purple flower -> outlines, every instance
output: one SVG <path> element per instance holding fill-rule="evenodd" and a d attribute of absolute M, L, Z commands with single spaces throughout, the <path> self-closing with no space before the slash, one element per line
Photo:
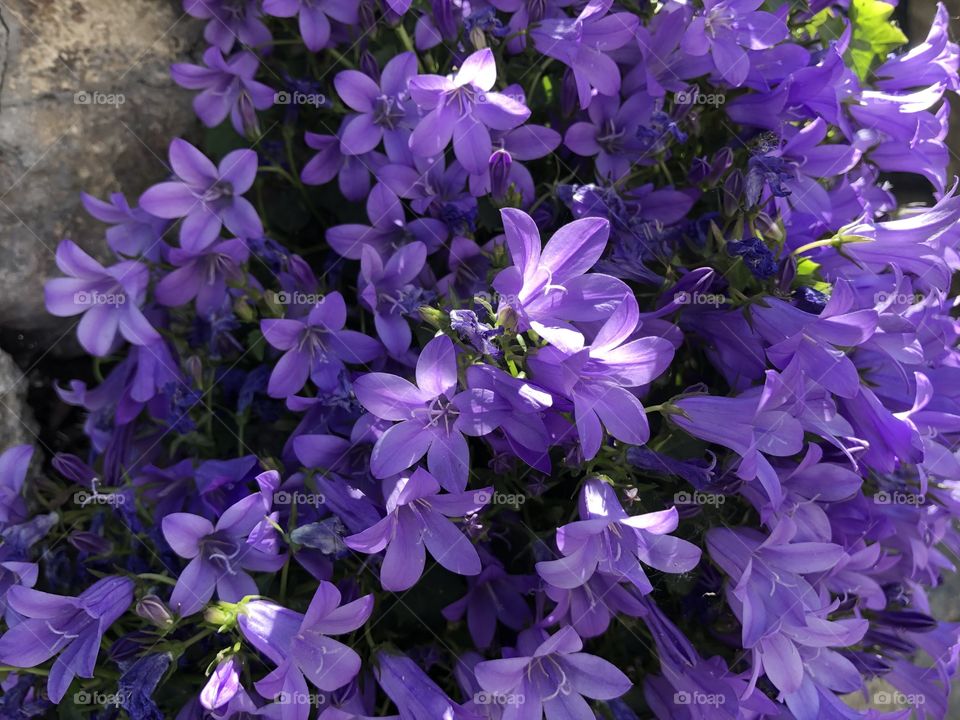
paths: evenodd
<path fill-rule="evenodd" d="M 641 126 L 648 122 L 654 107 L 653 99 L 645 93 L 640 92 L 629 97 L 621 103 L 618 97 L 601 96 L 594 99 L 588 109 L 589 122 L 576 122 L 568 128 L 564 137 L 564 144 L 577 155 L 596 158 L 596 173 L 609 181 L 617 181 L 628 175 L 645 148 L 638 135 Z"/>
<path fill-rule="evenodd" d="M 636 300 L 630 295 L 624 297 L 588 347 L 572 348 L 569 353 L 557 347 L 549 346 L 542 348 L 528 360 L 534 380 L 555 394 L 568 398 L 573 404 L 576 427 L 584 458 L 588 460 L 596 456 L 602 444 L 604 427 L 611 436 L 626 443 L 642 446 L 649 438 L 649 426 L 642 403 L 628 388 L 649 384 L 668 367 L 673 357 L 674 349 L 670 342 L 662 337 L 653 336 L 631 339 L 637 326 L 639 314 Z"/>
<path fill-rule="evenodd" d="M 0 454 L 0 527 L 21 522 L 27 519 L 26 505 L 21 495 L 22 490 L 34 451 L 33 445 L 25 444 L 9 447 Z"/>
<path fill-rule="evenodd" d="M 375 669 L 377 680 L 383 690 L 399 710 L 399 720 L 423 720 L 427 718 L 447 720 L 482 720 L 480 716 L 466 709 L 449 698 L 423 670 L 407 656 L 380 650 L 375 657 Z M 333 716 L 328 720 L 353 720 L 354 716 L 349 715 L 345 718 L 341 716 Z"/>
<path fill-rule="evenodd" d="M 470 635 L 477 648 L 487 648 L 492 644 L 498 622 L 515 631 L 519 631 L 531 624 L 532 614 L 523 595 L 532 592 L 535 583 L 533 577 L 508 575 L 501 564 L 491 557 L 485 556 L 487 562 L 478 576 L 467 578 L 468 589 L 465 596 L 443 609 L 443 616 L 451 621 L 459 621 L 465 614 Z"/>
<path fill-rule="evenodd" d="M 164 538 L 176 554 L 190 561 L 180 575 L 170 599 L 170 606 L 184 617 L 196 613 L 206 605 L 216 590 L 221 600 L 236 602 L 247 596 L 260 594 L 256 584 L 246 570 L 277 571 L 287 559 L 277 552 L 273 529 L 268 520 L 272 498 L 271 482 L 280 483 L 276 472 L 271 471 L 258 476 L 262 491 L 246 497 L 225 510 L 215 525 L 203 517 L 187 513 L 173 513 L 164 517 L 161 524 Z"/>
<path fill-rule="evenodd" d="M 678 519 L 676 508 L 632 516 L 625 512 L 612 486 L 594 477 L 584 485 L 580 498 L 580 520 L 557 528 L 557 545 L 563 555 L 561 559 L 536 563 L 536 568 L 539 575 L 551 585 L 564 589 L 580 587 L 598 571 L 618 581 L 632 582 L 643 595 L 652 591 L 652 586 L 642 569 L 641 562 L 664 572 L 681 573 L 690 571 L 699 562 L 701 551 L 691 543 L 667 534 L 677 529 Z"/>
<path fill-rule="evenodd" d="M 631 688 L 632 682 L 617 667 L 602 658 L 582 652 L 582 641 L 573 628 L 566 626 L 549 638 L 541 631 L 530 630 L 520 634 L 515 656 L 502 659 L 479 662 L 475 668 L 476 678 L 481 687 L 488 692 L 511 700 L 511 713 L 516 719 L 536 720 L 566 717 L 587 719 L 595 716 L 584 698 L 607 700 L 621 696 Z"/>
<path fill-rule="evenodd" d="M 423 573 L 426 549 L 438 563 L 449 571 L 462 575 L 478 575 L 481 570 L 481 562 L 476 549 L 469 540 L 448 518 L 465 516 L 476 512 L 488 502 L 492 488 L 469 492 L 440 494 L 440 485 L 432 475 L 418 467 L 413 473 L 397 480 L 387 498 L 387 515 L 368 529 L 344 539 L 345 544 L 352 549 L 370 554 L 386 550 L 381 571 L 380 581 L 384 589 L 396 592 L 406 590 L 413 586 Z"/>
<path fill-rule="evenodd" d="M 372 225 L 347 224 L 330 227 L 326 233 L 326 240 L 334 251 L 347 259 L 360 259 L 367 244 L 382 255 L 386 255 L 388 251 L 419 240 L 432 253 L 447 241 L 447 229 L 443 222 L 430 218 L 420 218 L 407 222 L 403 204 L 394 192 L 384 184 L 379 184 L 369 193 L 365 209 Z"/>
<path fill-rule="evenodd" d="M 742 86 L 752 68 L 748 51 L 770 48 L 788 36 L 787 29 L 782 19 L 770 13 L 755 10 L 762 4 L 762 0 L 705 0 L 703 14 L 693 18 L 681 43 L 682 49 L 691 55 L 700 56 L 710 53 L 717 71 L 724 80 L 734 86 Z"/>
<path fill-rule="evenodd" d="M 273 40 L 270 32 L 261 20 L 258 0 L 183 0 L 183 6 L 186 13 L 193 17 L 208 20 L 204 33 L 205 40 L 225 53 L 229 52 L 236 42 L 257 48 L 268 44 Z"/>
<path fill-rule="evenodd" d="M 51 594 L 20 586 L 12 587 L 7 594 L 7 604 L 15 611 L 25 618 L 0 637 L 0 662 L 10 666 L 28 668 L 42 664 L 55 655 L 60 655 L 51 667 L 46 688 L 52 702 L 59 703 L 66 693 L 74 677 L 92 678 L 102 639 L 107 630 L 129 607 L 133 598 L 133 582 L 126 578 L 107 576 L 97 581 L 75 598 Z"/>
<path fill-rule="evenodd" d="M 131 208 L 122 193 L 112 193 L 109 202 L 99 200 L 85 193 L 81 193 L 81 200 L 88 213 L 99 220 L 114 225 L 105 232 L 108 244 L 115 253 L 131 257 L 143 256 L 154 261 L 159 260 L 163 235 L 170 221 L 155 217 L 139 208 Z"/>
<path fill-rule="evenodd" d="M 200 703 L 208 710 L 215 710 L 229 703 L 242 688 L 240 681 L 239 672 L 241 668 L 237 656 L 231 654 L 217 665 L 200 694 Z"/>
<path fill-rule="evenodd" d="M 359 300 L 373 313 L 377 334 L 389 352 L 395 356 L 402 356 L 409 349 L 413 334 L 406 316 L 413 316 L 427 299 L 421 287 L 413 282 L 423 270 L 428 250 L 422 242 L 414 241 L 396 250 L 385 263 L 379 253 L 370 245 L 364 245 L 362 251 L 359 290 Z"/>
<path fill-rule="evenodd" d="M 529 215 L 517 209 L 503 209 L 501 213 L 507 243 L 514 265 L 498 274 L 493 284 L 500 296 L 499 314 L 508 309 L 517 315 L 519 331 L 531 329 L 557 347 L 579 350 L 583 345 L 583 335 L 569 322 L 600 320 L 609 316 L 611 306 L 632 292 L 623 282 L 610 276 L 586 272 L 595 264 L 606 247 L 610 224 L 606 219 L 586 218 L 562 226 L 542 248 L 538 226 Z"/>
<path fill-rule="evenodd" d="M 338 94 L 345 104 L 359 114 L 349 116 L 340 136 L 341 150 L 345 155 L 361 155 L 375 149 L 383 141 L 390 157 L 403 157 L 406 153 L 413 119 L 407 89 L 408 80 L 417 74 L 417 58 L 413 52 L 405 52 L 394 57 L 385 66 L 378 83 L 362 72 L 354 70 L 341 71 L 333 80 Z"/>
<path fill-rule="evenodd" d="M 170 144 L 169 159 L 177 180 L 158 184 L 147 190 L 140 198 L 140 205 L 148 212 L 162 218 L 184 218 L 180 230 L 180 244 L 186 250 L 196 251 L 210 244 L 219 234 L 224 225 L 239 238 L 258 238 L 263 236 L 263 228 L 256 211 L 251 203 L 241 196 L 251 188 L 256 177 L 258 162 L 256 153 L 251 150 L 238 150 L 228 153 L 217 167 L 195 147 L 182 139 L 176 139 Z"/>
<path fill-rule="evenodd" d="M 244 241 L 237 239 L 214 241 L 206 247 L 174 248 L 168 253 L 170 263 L 177 268 L 162 278 L 156 287 L 156 298 L 159 303 L 169 306 L 181 306 L 195 299 L 197 312 L 204 317 L 212 316 L 222 307 L 227 294 L 227 280 L 240 281 L 244 278 L 242 267 L 247 261 L 250 253 Z"/>
<path fill-rule="evenodd" d="M 732 241 L 727 243 L 726 249 L 731 256 L 743 258 L 743 262 L 755 277 L 762 280 L 772 277 L 779 269 L 773 252 L 761 238 L 751 237 L 740 241 Z"/>
<path fill-rule="evenodd" d="M 296 613 L 268 600 L 251 600 L 243 605 L 238 616 L 238 624 L 243 637 L 275 664 L 277 668 L 255 684 L 258 693 L 267 698 L 286 697 L 283 720 L 306 720 L 310 713 L 310 707 L 307 680 L 324 692 L 331 692 L 349 683 L 361 669 L 361 659 L 354 650 L 329 636 L 349 633 L 364 625 L 373 610 L 373 595 L 366 595 L 341 606 L 341 593 L 333 583 L 321 581 L 305 614 Z"/>
<path fill-rule="evenodd" d="M 332 292 L 317 303 L 304 320 L 290 319 L 266 319 L 261 322 L 261 329 L 267 342 L 284 353 L 271 374 L 267 391 L 270 396 L 284 398 L 294 394 L 302 388 L 309 376 L 319 388 L 329 390 L 337 384 L 339 375 L 345 363 L 360 364 L 368 362 L 380 354 L 380 346 L 376 340 L 356 331 L 343 329 L 347 315 L 346 304 L 340 292 Z"/>
<path fill-rule="evenodd" d="M 414 154 L 424 157 L 431 157 L 442 153 L 452 139 L 456 158 L 470 174 L 485 173 L 492 148 L 489 130 L 509 130 L 523 123 L 530 116 L 530 110 L 522 103 L 506 95 L 492 91 L 497 75 L 494 57 L 491 49 L 482 49 L 466 58 L 455 76 L 421 75 L 411 79 L 409 85 L 410 94 L 416 104 L 428 113 L 418 123 L 410 139 L 410 147 Z"/>
<path fill-rule="evenodd" d="M 842 548 L 834 543 L 790 542 L 796 531 L 795 523 L 785 518 L 767 537 L 751 529 L 714 528 L 707 532 L 707 544 L 712 558 L 730 576 L 732 583 L 727 589 L 728 602 L 741 622 L 743 647 L 753 651 L 754 678 L 762 671 L 785 696 L 786 703 L 798 717 L 811 718 L 818 716 L 799 710 L 809 700 L 815 684 L 823 683 L 840 692 L 853 692 L 861 683 L 860 675 L 850 661 L 828 647 L 853 645 L 861 640 L 869 625 L 868 620 L 856 618 L 828 620 L 826 616 L 836 610 L 839 601 L 830 603 L 806 577 L 832 568 L 846 557 Z M 802 690 L 806 676 L 818 679 Z"/>
<path fill-rule="evenodd" d="M 360 156 L 346 155 L 341 152 L 340 138 L 345 127 L 344 122 L 338 135 L 321 135 L 309 132 L 305 133 L 305 142 L 307 146 L 318 151 L 304 166 L 301 171 L 301 181 L 308 185 L 322 185 L 337 177 L 339 189 L 348 200 L 358 202 L 370 194 L 371 169 L 379 174 L 379 169 L 388 163 L 388 159 L 380 153 L 372 152 Z"/>
<path fill-rule="evenodd" d="M 300 33 L 307 48 L 313 52 L 317 52 L 327 46 L 331 35 L 330 19 L 349 25 L 355 25 L 359 22 L 358 7 L 358 0 L 263 0 L 263 11 L 268 15 L 284 18 L 298 16 Z"/>
<path fill-rule="evenodd" d="M 488 409 L 494 395 L 490 390 L 472 389 L 457 393 L 457 360 L 454 345 L 447 336 L 439 336 L 430 341 L 421 352 L 416 369 L 417 386 L 398 376 L 385 373 L 372 373 L 359 377 L 353 385 L 358 401 L 375 416 L 396 423 L 380 436 L 373 448 L 370 468 L 375 477 L 386 478 L 406 470 L 426 455 L 428 467 L 445 489 L 461 492 L 466 486 L 469 469 L 469 451 L 464 434 L 480 436 L 492 431 Z"/>
<path fill-rule="evenodd" d="M 187 89 L 203 91 L 193 100 L 194 111 L 206 127 L 216 127 L 229 116 L 234 129 L 241 135 L 257 133 L 258 125 L 256 111 L 269 109 L 274 104 L 275 90 L 253 79 L 261 64 L 259 58 L 251 52 L 239 52 L 226 59 L 218 47 L 209 47 L 203 55 L 204 66 L 181 63 L 171 65 L 171 75 L 177 84 Z"/>
<path fill-rule="evenodd" d="M 57 248 L 56 261 L 59 270 L 72 277 L 50 279 L 45 286 L 45 300 L 47 309 L 53 316 L 68 317 L 83 314 L 77 330 L 78 338 L 85 350 L 95 356 L 105 356 L 113 349 L 118 331 L 128 341 L 136 345 L 144 345 L 157 341 L 160 337 L 140 309 L 146 293 L 149 274 L 146 266 L 136 261 L 123 261 L 106 268 L 71 241 L 65 239 Z"/>
<path fill-rule="evenodd" d="M 633 39 L 639 25 L 639 19 L 634 13 L 624 12 L 607 15 L 614 0 L 590 0 L 576 18 L 551 18 L 543 20 L 530 33 L 538 51 L 563 63 L 571 69 L 575 83 L 581 109 L 586 109 L 590 104 L 594 91 L 600 95 L 614 96 L 619 93 L 621 82 L 620 71 L 616 63 L 607 53 L 622 47 Z"/>

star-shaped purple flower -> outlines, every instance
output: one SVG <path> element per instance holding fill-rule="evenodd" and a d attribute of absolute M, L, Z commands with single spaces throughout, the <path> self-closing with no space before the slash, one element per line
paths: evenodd
<path fill-rule="evenodd" d="M 258 162 L 256 151 L 243 149 L 229 152 L 217 167 L 193 145 L 179 138 L 172 141 L 169 151 L 170 164 L 177 179 L 150 187 L 140 198 L 140 206 L 152 215 L 168 219 L 183 218 L 180 230 L 180 244 L 186 250 L 197 250 L 210 244 L 219 234 L 224 225 L 236 236 L 242 238 L 259 238 L 263 236 L 263 227 L 257 212 L 251 203 L 241 196 L 251 188 L 256 177 Z"/>

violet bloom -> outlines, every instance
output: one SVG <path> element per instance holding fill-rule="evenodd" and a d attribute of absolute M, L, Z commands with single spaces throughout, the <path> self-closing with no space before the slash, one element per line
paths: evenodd
<path fill-rule="evenodd" d="M 140 197 L 140 205 L 151 214 L 167 219 L 184 218 L 180 230 L 180 244 L 184 249 L 195 251 L 208 245 L 218 236 L 224 224 L 238 238 L 259 238 L 263 236 L 262 224 L 252 204 L 241 196 L 251 188 L 256 177 L 258 162 L 256 151 L 243 149 L 229 152 L 217 167 L 194 146 L 178 137 L 170 144 L 169 159 L 177 180 L 154 185 Z"/>
<path fill-rule="evenodd" d="M 552 345 L 542 348 L 528 359 L 533 379 L 547 389 L 572 401 L 576 426 L 584 458 L 589 460 L 596 456 L 603 442 L 603 429 L 622 442 L 642 446 L 649 438 L 649 426 L 642 403 L 628 388 L 647 385 L 666 370 L 673 358 L 674 348 L 668 340 L 657 336 L 642 337 L 631 340 L 638 323 L 639 312 L 635 298 L 630 294 L 624 298 L 601 328 L 590 346 L 571 349 L 570 353 Z"/>
<path fill-rule="evenodd" d="M 512 700 L 508 716 L 521 720 L 535 720 L 559 718 L 592 718 L 596 716 L 584 698 L 607 700 L 619 697 L 633 687 L 627 676 L 611 663 L 599 657 L 582 652 L 583 643 L 572 627 L 566 626 L 551 637 L 539 630 L 529 630 L 519 634 L 515 656 L 478 663 L 475 668 L 476 680 L 485 691 Z"/>
<path fill-rule="evenodd" d="M 77 329 L 78 339 L 86 351 L 95 356 L 105 356 L 113 349 L 118 331 L 129 342 L 136 345 L 144 345 L 157 341 L 160 337 L 139 308 L 145 297 L 149 279 L 148 268 L 137 261 L 123 261 L 106 268 L 70 240 L 64 240 L 59 244 L 56 254 L 56 266 L 69 277 L 48 280 L 44 289 L 47 311 L 60 318 L 84 314 Z"/>
<path fill-rule="evenodd" d="M 752 315 L 754 326 L 768 344 L 766 355 L 774 365 L 782 370 L 791 362 L 797 363 L 801 371 L 814 383 L 841 397 L 853 399 L 859 392 L 861 383 L 857 367 L 847 355 L 845 348 L 861 345 L 869 339 L 877 329 L 879 320 L 875 309 L 851 310 L 855 299 L 848 284 L 843 280 L 834 285 L 833 295 L 818 317 L 776 298 L 766 298 L 766 307 L 760 306 L 753 310 Z"/>
<path fill-rule="evenodd" d="M 302 388 L 309 376 L 320 389 L 329 390 L 335 386 L 345 363 L 360 364 L 368 362 L 380 354 L 380 346 L 375 339 L 356 331 L 343 329 L 347 318 L 346 304 L 340 292 L 332 292 L 316 304 L 305 319 L 266 319 L 261 321 L 261 329 L 265 338 L 270 345 L 285 352 L 272 371 L 267 392 L 272 397 L 284 398 L 294 394 Z"/>
<path fill-rule="evenodd" d="M 557 545 L 564 557 L 557 560 L 539 562 L 536 566 L 538 574 L 551 585 L 563 589 L 579 588 L 598 572 L 620 581 L 631 582 L 643 594 L 651 593 L 652 586 L 643 570 L 642 563 L 668 573 L 684 573 L 694 568 L 699 561 L 701 553 L 698 547 L 687 541 L 668 535 L 678 527 L 677 508 L 631 516 L 622 507 L 614 489 L 608 484 L 595 477 L 585 483 L 579 500 L 580 520 L 557 528 L 556 537 Z"/>
<path fill-rule="evenodd" d="M 112 193 L 108 203 L 81 192 L 81 200 L 87 212 L 97 219 L 112 225 L 106 232 L 107 243 L 113 251 L 120 255 L 131 257 L 143 256 L 148 259 L 155 261 L 159 259 L 162 244 L 161 239 L 170 222 L 154 216 L 139 208 L 131 208 L 122 193 Z"/>
<path fill-rule="evenodd" d="M 387 478 L 414 465 L 426 454 L 429 471 L 437 477 L 443 487 L 452 491 L 462 491 L 466 486 L 469 470 L 469 451 L 464 434 L 482 436 L 492 431 L 488 409 L 493 400 L 493 392 L 482 389 L 472 389 L 457 393 L 457 363 L 455 346 L 447 336 L 440 336 L 431 340 L 422 350 L 416 366 L 417 386 L 398 376 L 385 373 L 372 373 L 359 377 L 354 384 L 354 391 L 359 402 L 376 417 L 396 423 L 380 436 L 373 448 L 370 465 L 374 477 Z"/>
<path fill-rule="evenodd" d="M 241 667 L 236 655 L 230 655 L 217 665 L 200 694 L 200 704 L 208 710 L 215 710 L 228 704 L 242 688 L 239 675 Z"/>
<path fill-rule="evenodd" d="M 437 563 L 451 572 L 463 575 L 478 575 L 481 570 L 481 562 L 476 549 L 468 538 L 448 518 L 465 516 L 478 512 L 489 500 L 493 488 L 486 488 L 478 491 L 440 494 L 440 485 L 432 475 L 420 467 L 412 473 L 397 480 L 387 498 L 386 507 L 387 515 L 368 529 L 344 539 L 344 543 L 352 549 L 370 554 L 386 550 L 379 580 L 384 589 L 396 592 L 406 590 L 413 586 L 423 573 L 427 549 Z"/>
<path fill-rule="evenodd" d="M 327 242 L 335 252 L 348 259 L 361 259 L 364 246 L 369 245 L 382 255 L 393 249 L 418 241 L 423 243 L 431 253 L 444 244 L 448 236 L 447 227 L 443 222 L 430 218 L 420 218 L 407 222 L 403 203 L 397 195 L 384 184 L 378 184 L 367 197 L 366 211 L 372 225 L 346 224 L 329 227 L 326 233 Z"/>
<path fill-rule="evenodd" d="M 164 538 L 176 554 L 190 561 L 180 575 L 170 599 L 170 606 L 184 618 L 199 611 L 209 602 L 216 588 L 220 600 L 236 602 L 247 596 L 260 594 L 256 584 L 246 570 L 276 572 L 284 563 L 287 557 L 277 553 L 272 527 L 268 519 L 272 502 L 270 482 L 280 482 L 274 471 L 257 476 L 262 488 L 261 492 L 250 495 L 229 507 L 224 511 L 215 525 L 203 517 L 187 513 L 172 513 L 163 518 L 161 525 Z"/>
<path fill-rule="evenodd" d="M 395 654 L 381 650 L 376 655 L 374 668 L 377 680 L 384 692 L 393 702 L 399 712 L 399 720 L 482 720 L 481 716 L 456 703 L 412 660 L 405 655 Z M 353 720 L 357 716 L 349 715 L 347 717 L 335 716 L 328 718 L 324 715 L 324 720 Z M 383 720 L 395 720 L 397 716 L 391 716 Z"/>
<path fill-rule="evenodd" d="M 331 33 L 330 18 L 346 25 L 355 25 L 359 22 L 358 0 L 263 0 L 263 11 L 268 15 L 285 18 L 298 16 L 300 32 L 306 46 L 311 52 L 317 52 L 328 45 Z"/>
<path fill-rule="evenodd" d="M 408 108 L 407 83 L 417 73 L 417 58 L 413 52 L 405 52 L 394 57 L 385 66 L 378 83 L 363 72 L 352 70 L 341 71 L 333 80 L 338 94 L 344 103 L 359 114 L 350 116 L 340 136 L 341 150 L 346 155 L 360 155 L 375 149 L 383 139 L 389 157 L 402 157 L 407 150 L 410 135 L 411 113 Z"/>
<path fill-rule="evenodd" d="M 621 102 L 618 97 L 601 96 L 592 101 L 588 110 L 589 122 L 576 122 L 568 128 L 564 137 L 564 144 L 576 154 L 585 157 L 596 157 L 596 171 L 599 176 L 611 181 L 621 180 L 633 170 L 633 164 L 646 147 L 638 135 L 638 131 L 649 119 L 654 107 L 654 100 L 644 92 L 638 92 Z"/>
<path fill-rule="evenodd" d="M 346 125 L 344 120 L 337 135 L 323 135 L 307 132 L 304 138 L 306 146 L 318 151 L 304 166 L 301 171 L 301 181 L 307 185 L 323 185 L 337 177 L 339 190 L 349 201 L 360 202 L 370 194 L 372 172 L 379 177 L 381 169 L 392 161 L 380 152 L 372 152 L 357 156 L 344 154 L 341 150 L 340 138 Z"/>
<path fill-rule="evenodd" d="M 466 58 L 455 76 L 421 75 L 410 80 L 409 89 L 414 102 L 428 114 L 418 122 L 410 139 L 410 147 L 414 154 L 424 157 L 431 157 L 442 153 L 452 139 L 456 158 L 471 175 L 485 173 L 492 148 L 489 130 L 510 130 L 522 124 L 530 115 L 530 110 L 522 103 L 506 95 L 492 91 L 497 73 L 493 52 L 486 48 L 472 54 Z"/>
<path fill-rule="evenodd" d="M 228 293 L 227 280 L 240 281 L 244 278 L 243 266 L 249 258 L 249 250 L 243 240 L 236 239 L 218 241 L 202 248 L 172 248 L 168 254 L 170 263 L 177 268 L 163 277 L 156 286 L 155 294 L 158 302 L 168 306 L 181 306 L 196 298 L 197 313 L 208 318 L 222 307 Z"/>
<path fill-rule="evenodd" d="M 211 128 L 220 125 L 229 115 L 233 127 L 239 135 L 257 132 L 258 125 L 256 111 L 269 109 L 274 104 L 275 92 L 272 88 L 253 79 L 261 64 L 259 58 L 251 52 L 240 52 L 226 59 L 218 47 L 209 47 L 203 55 L 204 66 L 182 63 L 171 65 L 171 76 L 178 85 L 187 89 L 203 91 L 193 100 L 193 107 L 198 117 L 204 125 Z"/>
<path fill-rule="evenodd" d="M 33 445 L 25 444 L 10 447 L 0 454 L 0 528 L 9 524 L 22 522 L 27 519 L 27 509 L 21 493 L 34 451 Z"/>
<path fill-rule="evenodd" d="M 689 55 L 700 56 L 710 53 L 717 71 L 725 81 L 736 87 L 742 85 L 750 71 L 751 63 L 748 51 L 765 49 L 772 47 L 787 37 L 788 32 L 783 20 L 771 13 L 755 10 L 763 4 L 762 0 L 705 0 L 703 15 L 695 16 L 688 27 L 680 46 Z"/>
<path fill-rule="evenodd" d="M 540 232 L 535 222 L 525 211 L 504 208 L 501 212 L 506 242 L 515 265 L 500 272 L 492 283 L 500 296 L 499 313 L 511 312 L 516 315 L 520 332 L 531 329 L 552 344 L 565 349 L 579 350 L 583 345 L 583 335 L 569 322 L 603 320 L 609 316 L 611 307 L 632 292 L 622 281 L 607 275 L 587 272 L 599 259 L 607 244 L 610 222 L 600 218 L 586 218 L 569 223 L 557 230 L 545 246 L 541 246 Z"/>
<path fill-rule="evenodd" d="M 581 109 L 585 109 L 590 105 L 594 91 L 601 95 L 614 96 L 619 93 L 621 82 L 620 69 L 608 53 L 622 47 L 633 40 L 639 24 L 639 18 L 632 12 L 624 12 L 607 15 L 614 0 L 590 0 L 576 18 L 561 17 L 545 19 L 534 28 L 530 34 L 538 51 L 567 65 L 572 70 Z"/>
<path fill-rule="evenodd" d="M 305 614 L 297 613 L 268 600 L 252 600 L 243 605 L 238 616 L 238 624 L 243 637 L 278 667 L 254 685 L 262 697 L 273 698 L 282 696 L 292 701 L 283 704 L 283 720 L 306 720 L 310 713 L 310 697 L 306 679 L 323 692 L 331 692 L 349 683 L 361 669 L 361 659 L 350 647 L 329 637 L 353 632 L 367 621 L 373 609 L 373 595 L 366 595 L 341 606 L 342 595 L 331 582 L 321 581 Z"/>
<path fill-rule="evenodd" d="M 492 644 L 498 622 L 518 632 L 532 623 L 532 613 L 523 595 L 531 593 L 535 586 L 535 578 L 528 576 L 508 575 L 498 560 L 484 554 L 485 565 L 479 575 L 467 578 L 468 592 L 460 599 L 444 608 L 442 612 L 445 618 L 453 622 L 461 620 L 465 614 L 470 635 L 477 648 L 487 648 Z"/>
<path fill-rule="evenodd" d="M 184 11 L 192 17 L 209 20 L 204 30 L 204 39 L 225 53 L 230 51 L 236 42 L 249 46 L 256 47 L 267 45 L 273 40 L 268 29 L 260 19 L 259 0 L 183 0 Z"/>
<path fill-rule="evenodd" d="M 55 655 L 61 654 L 51 667 L 47 683 L 47 691 L 51 701 L 57 704 L 61 701 L 75 676 L 92 678 L 104 633 L 127 610 L 133 599 L 133 580 L 108 575 L 97 581 L 75 598 L 51 594 L 20 586 L 12 587 L 7 593 L 8 606 L 25 618 L 0 637 L 0 662 L 12 667 L 29 668 L 42 664 Z"/>
<path fill-rule="evenodd" d="M 416 240 L 396 250 L 385 263 L 378 252 L 371 245 L 364 245 L 361 260 L 359 300 L 373 313 L 377 334 L 389 352 L 396 356 L 401 356 L 410 348 L 412 333 L 407 317 L 415 314 L 426 301 L 425 292 L 420 286 L 413 283 L 424 267 L 427 254 L 426 245 Z"/>
<path fill-rule="evenodd" d="M 829 602 L 821 591 L 804 576 L 828 571 L 847 558 L 843 548 L 833 543 L 791 542 L 797 527 L 789 518 L 783 518 L 768 537 L 748 528 L 715 528 L 708 531 L 706 541 L 712 558 L 731 579 L 727 587 L 727 600 L 742 624 L 742 647 L 753 651 L 754 680 L 762 671 L 784 695 L 787 704 L 797 717 L 811 720 L 819 715 L 799 711 L 807 704 L 816 684 L 829 685 L 844 678 L 854 679 L 854 686 L 860 682 L 859 674 L 849 660 L 829 647 L 854 645 L 862 639 L 870 623 L 864 618 L 828 620 L 827 616 L 837 609 L 839 601 Z M 836 690 L 851 692 L 857 687 L 841 688 Z"/>

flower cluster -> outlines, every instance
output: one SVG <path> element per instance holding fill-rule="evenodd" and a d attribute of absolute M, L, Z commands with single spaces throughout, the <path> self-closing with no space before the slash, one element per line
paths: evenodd
<path fill-rule="evenodd" d="M 171 68 L 209 132 L 203 149 L 177 138 L 169 145 L 170 176 L 133 202 L 84 197 L 117 259 L 105 265 L 64 240 L 45 297 L 51 314 L 76 318 L 80 345 L 97 360 L 95 372 L 58 390 L 83 419 L 86 442 L 58 448 L 47 481 L 26 482 L 32 449 L 13 447 L 0 457 L 1 717 L 20 717 L 113 692 L 113 706 L 81 709 L 92 717 L 193 720 L 268 717 L 295 720 L 785 719 L 944 718 L 960 647 L 957 626 L 933 618 L 927 592 L 941 583 L 960 553 L 960 359 L 954 276 L 960 268 L 960 196 L 947 178 L 947 91 L 957 91 L 959 54 L 942 5 L 927 38 L 910 51 L 882 0 L 800 4 L 736 0 L 638 4 L 610 0 L 184 0 L 185 12 L 206 22 L 203 61 Z M 889 173 L 930 185 L 933 207 L 901 207 Z"/>

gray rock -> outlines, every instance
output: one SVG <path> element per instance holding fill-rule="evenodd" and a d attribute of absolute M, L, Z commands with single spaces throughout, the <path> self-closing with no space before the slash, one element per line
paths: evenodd
<path fill-rule="evenodd" d="M 43 282 L 57 273 L 53 255 L 59 241 L 67 236 L 94 254 L 105 259 L 104 225 L 86 215 L 80 203 L 80 190 L 101 197 L 121 190 L 132 203 L 147 186 L 166 177 L 166 149 L 172 137 L 186 134 L 195 127 L 190 92 L 177 87 L 169 77 L 169 64 L 184 60 L 198 45 L 202 24 L 183 14 L 178 3 L 166 0 L 5 0 L 0 6 L 0 327 L 27 330 L 64 327 L 63 322 L 47 315 L 43 305 Z"/>
<path fill-rule="evenodd" d="M 36 435 L 37 429 L 35 419 L 27 403 L 28 379 L 9 355 L 0 350 L 0 452 L 13 445 L 29 443 L 35 444 L 37 439 Z"/>

